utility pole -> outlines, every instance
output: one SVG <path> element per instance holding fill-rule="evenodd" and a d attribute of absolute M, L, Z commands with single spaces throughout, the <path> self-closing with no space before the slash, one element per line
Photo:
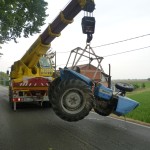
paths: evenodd
<path fill-rule="evenodd" d="M 109 71 L 108 84 L 108 88 L 111 88 L 111 65 L 109 63 Z"/>

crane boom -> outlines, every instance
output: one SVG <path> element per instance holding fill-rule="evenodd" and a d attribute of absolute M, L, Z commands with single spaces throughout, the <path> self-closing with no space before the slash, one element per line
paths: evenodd
<path fill-rule="evenodd" d="M 22 80 L 23 76 L 41 76 L 40 72 L 41 74 L 40 68 L 37 67 L 37 64 L 42 56 L 46 54 L 51 45 L 51 42 L 57 37 L 61 35 L 61 31 L 69 24 L 73 22 L 73 18 L 82 10 L 83 10 L 89 13 L 93 12 L 95 8 L 95 5 L 94 0 L 71 0 L 69 4 L 66 6 L 64 10 L 60 12 L 58 16 L 56 17 L 52 23 L 48 25 L 48 26 L 45 30 L 30 47 L 21 59 L 15 62 L 14 63 L 11 68 L 11 72 L 10 75 L 11 79 L 14 79 L 19 82 Z M 51 76 L 52 76 L 52 74 L 53 70 L 51 68 L 51 73 L 48 74 Z M 44 74 L 41 75 L 44 76 Z"/>
<path fill-rule="evenodd" d="M 50 43 L 57 37 L 61 35 L 61 31 L 69 24 L 73 22 L 73 18 L 82 10 L 84 10 L 88 12 L 93 12 L 93 11 L 95 7 L 94 0 L 71 0 L 71 2 L 67 5 L 63 11 L 61 11 L 54 21 L 49 25 L 48 26 L 45 30 L 31 46 L 24 56 L 21 59 L 21 60 L 24 64 L 30 68 L 33 68 L 38 61 L 41 56 L 41 55 L 45 54 L 50 47 Z"/>

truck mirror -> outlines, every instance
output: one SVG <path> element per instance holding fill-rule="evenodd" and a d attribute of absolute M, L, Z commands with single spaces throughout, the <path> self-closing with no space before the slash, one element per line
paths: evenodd
<path fill-rule="evenodd" d="M 6 74 L 9 75 L 9 70 L 7 70 Z"/>

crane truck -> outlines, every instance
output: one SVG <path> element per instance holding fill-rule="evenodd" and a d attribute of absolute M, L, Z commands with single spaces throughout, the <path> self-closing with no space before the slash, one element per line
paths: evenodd
<path fill-rule="evenodd" d="M 61 31 L 69 24 L 73 22 L 73 18 L 82 10 L 89 11 L 87 12 L 92 12 L 94 9 L 95 5 L 93 0 L 71 0 L 64 10 L 59 13 L 59 14 L 54 20 L 37 39 L 31 46 L 20 60 L 16 61 L 11 67 L 10 76 L 9 97 L 9 101 L 13 109 L 16 110 L 16 106 L 18 103 L 25 102 L 36 101 L 41 102 L 42 105 L 43 103 L 44 102 L 49 101 L 48 98 L 48 86 L 51 86 L 51 82 L 54 78 L 54 69 L 52 66 L 52 61 L 51 59 L 47 59 L 46 54 L 46 53 L 49 49 L 53 40 L 61 35 Z"/>
<path fill-rule="evenodd" d="M 85 15 L 82 20 L 82 25 L 83 33 L 87 35 L 87 45 L 85 49 L 80 53 L 81 55 L 77 61 L 78 62 L 85 52 L 87 52 L 87 47 L 89 47 L 89 54 L 94 54 L 97 60 L 98 57 L 91 48 L 90 44 L 95 27 L 95 19 L 92 14 L 95 8 L 94 0 L 71 0 L 69 4 L 59 14 L 32 45 L 21 59 L 13 64 L 11 68 L 10 78 L 11 80 L 9 90 L 10 102 L 16 110 L 16 103 L 24 101 L 40 101 L 42 102 L 48 98 L 51 104 L 53 109 L 57 116 L 66 121 L 77 121 L 82 119 L 89 114 L 92 108 L 98 114 L 103 116 L 107 116 L 113 113 L 119 116 L 124 115 L 135 109 L 139 104 L 139 103 L 125 96 L 126 91 L 132 91 L 133 89 L 132 85 L 121 83 L 116 84 L 116 86 L 119 90 L 118 94 L 114 94 L 112 90 L 104 86 L 100 83 L 94 83 L 93 80 L 83 75 L 78 71 L 74 69 L 77 63 L 74 63 L 71 69 L 66 67 L 60 69 L 60 76 L 54 79 L 54 71 L 50 64 L 48 65 L 42 65 L 42 62 L 46 62 L 45 55 L 49 48 L 51 43 L 55 38 L 60 36 L 60 32 L 69 24 L 73 22 L 74 17 L 82 10 L 86 11 Z M 93 60 L 91 57 L 88 59 Z M 77 49 L 77 55 L 79 52 Z"/>

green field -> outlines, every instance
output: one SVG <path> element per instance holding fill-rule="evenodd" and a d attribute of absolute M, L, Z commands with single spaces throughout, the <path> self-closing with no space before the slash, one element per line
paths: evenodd
<path fill-rule="evenodd" d="M 134 82 L 136 81 L 132 82 L 129 83 L 133 84 L 134 84 L 134 83 L 139 85 L 139 86 L 143 84 L 143 83 L 145 84 L 145 88 L 142 88 L 140 87 L 134 91 L 130 93 L 127 93 L 127 96 L 139 102 L 140 104 L 140 106 L 130 113 L 125 116 L 128 118 L 132 118 L 130 119 L 138 120 L 143 122 L 150 123 L 150 81 L 144 81 L 146 82 L 141 81 L 137 82 L 138 81 Z"/>

